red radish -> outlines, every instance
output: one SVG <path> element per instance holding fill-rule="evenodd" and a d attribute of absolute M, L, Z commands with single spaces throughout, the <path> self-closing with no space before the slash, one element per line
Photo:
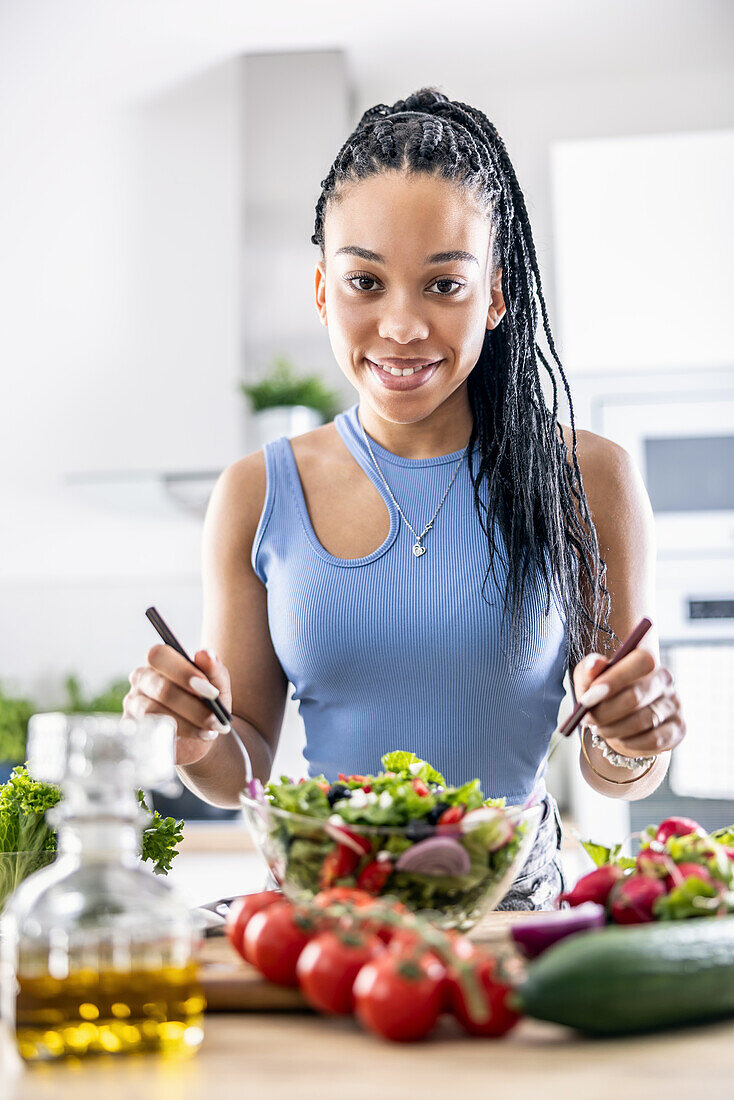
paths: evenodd
<path fill-rule="evenodd" d="M 692 819 L 684 817 L 671 817 L 666 819 L 658 825 L 655 838 L 659 843 L 665 843 L 670 836 L 685 836 L 694 833 L 704 836 L 707 835 L 701 825 Z"/>
<path fill-rule="evenodd" d="M 632 874 L 616 885 L 610 896 L 612 920 L 619 924 L 633 924 L 650 922 L 656 920 L 653 910 L 654 902 L 668 891 L 661 880 L 638 874 Z"/>
<path fill-rule="evenodd" d="M 587 902 L 594 902 L 602 905 L 606 903 L 613 886 L 623 877 L 624 871 L 618 864 L 606 864 L 589 873 L 581 878 L 570 892 L 560 893 L 559 902 L 566 902 L 573 907 L 581 905 Z"/>
<path fill-rule="evenodd" d="M 696 877 L 700 879 L 705 883 L 713 885 L 713 879 L 708 867 L 702 864 L 688 862 L 676 864 L 664 882 L 668 890 L 680 885 L 687 879 L 691 877 Z"/>
<path fill-rule="evenodd" d="M 477 826 L 494 825 L 494 833 L 486 844 L 487 850 L 491 852 L 498 851 L 504 847 L 512 840 L 514 833 L 514 826 L 502 809 L 496 807 L 482 806 L 465 814 L 460 823 L 461 832 L 469 832 Z"/>
<path fill-rule="evenodd" d="M 572 909 L 560 909 L 538 915 L 535 919 L 513 924 L 510 930 L 511 938 L 521 949 L 527 958 L 534 958 L 565 937 L 602 927 L 606 924 L 606 912 L 604 906 L 591 902 L 586 902 Z"/>
<path fill-rule="evenodd" d="M 675 863 L 671 856 L 664 852 L 652 851 L 648 848 L 643 848 L 636 857 L 636 871 L 650 877 L 664 879 L 671 874 Z"/>

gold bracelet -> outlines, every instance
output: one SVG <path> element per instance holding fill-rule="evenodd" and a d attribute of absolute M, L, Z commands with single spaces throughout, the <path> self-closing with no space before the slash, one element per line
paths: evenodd
<path fill-rule="evenodd" d="M 595 768 L 589 757 L 586 747 L 584 735 L 589 727 L 583 726 L 581 730 L 581 746 L 582 752 L 592 771 L 600 778 L 607 782 L 618 785 L 624 785 L 635 782 L 642 778 L 650 772 L 655 765 L 657 757 L 653 761 L 646 770 L 639 775 L 627 780 L 616 780 L 603 775 Z"/>

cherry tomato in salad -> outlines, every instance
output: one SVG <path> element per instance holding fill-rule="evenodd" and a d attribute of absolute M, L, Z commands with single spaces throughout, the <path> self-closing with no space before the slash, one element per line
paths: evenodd
<path fill-rule="evenodd" d="M 457 824 L 462 820 L 467 808 L 463 805 L 455 805 L 449 807 L 442 813 L 437 822 L 438 826 L 443 826 Z"/>
<path fill-rule="evenodd" d="M 313 1008 L 326 1013 L 342 1015 L 352 1014 L 354 1008 L 353 986 L 360 969 L 376 955 L 384 951 L 384 945 L 374 937 L 367 937 L 351 932 L 325 931 L 310 940 L 301 953 L 296 968 L 297 979 L 307 1001 Z"/>
<path fill-rule="evenodd" d="M 375 859 L 365 866 L 357 878 L 357 887 L 372 895 L 377 895 L 382 891 L 394 868 L 392 860 L 379 860 Z"/>
<path fill-rule="evenodd" d="M 424 781 L 417 777 L 412 779 L 412 787 L 419 796 L 424 797 L 428 796 L 431 793 L 429 788 Z"/>
<path fill-rule="evenodd" d="M 356 869 L 360 860 L 360 855 L 347 845 L 336 844 L 334 848 L 327 854 L 321 867 L 319 875 L 319 885 L 322 890 L 331 887 L 336 880 L 351 875 Z"/>
<path fill-rule="evenodd" d="M 370 853 L 372 850 L 372 841 L 366 836 L 360 834 L 343 826 L 339 825 L 331 828 L 329 835 L 338 843 L 353 850 L 360 857 Z"/>
<path fill-rule="evenodd" d="M 385 953 L 362 967 L 354 983 L 354 994 L 356 1015 L 364 1027 L 374 1033 L 395 1041 L 412 1041 L 424 1038 L 436 1024 L 442 1008 L 445 969 L 436 959 L 426 956 L 418 961 L 406 961 L 399 955 Z"/>
<path fill-rule="evenodd" d="M 338 773 L 338 779 L 343 783 L 353 782 L 362 786 L 367 792 L 372 788 L 367 780 L 370 778 L 363 775 L 355 774 L 347 776 L 343 773 Z"/>
<path fill-rule="evenodd" d="M 448 982 L 450 1010 L 468 1033 L 475 1036 L 492 1037 L 500 1037 L 513 1028 L 522 1016 L 512 1008 L 510 1002 L 512 988 L 496 978 L 494 962 L 491 958 L 480 955 L 478 961 L 472 961 L 472 966 L 478 986 L 477 992 L 484 1010 L 484 1018 L 480 1017 L 466 996 L 456 974 L 450 972 Z"/>
<path fill-rule="evenodd" d="M 252 917 L 246 927 L 244 937 L 244 950 L 249 961 L 268 979 L 276 984 L 297 985 L 296 966 L 301 952 L 315 931 L 312 923 L 289 902 L 283 901 L 261 910 Z"/>
<path fill-rule="evenodd" d="M 251 918 L 259 911 L 283 899 L 283 894 L 279 891 L 266 891 L 245 895 L 236 899 L 232 904 L 227 915 L 225 930 L 228 938 L 233 947 L 246 959 L 248 958 L 244 953 L 244 931 Z"/>

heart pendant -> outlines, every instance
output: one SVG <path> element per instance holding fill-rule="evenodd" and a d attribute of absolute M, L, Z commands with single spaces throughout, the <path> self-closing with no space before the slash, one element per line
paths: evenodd
<path fill-rule="evenodd" d="M 413 553 L 416 557 L 420 556 L 426 552 L 424 547 L 417 543 L 412 547 Z"/>

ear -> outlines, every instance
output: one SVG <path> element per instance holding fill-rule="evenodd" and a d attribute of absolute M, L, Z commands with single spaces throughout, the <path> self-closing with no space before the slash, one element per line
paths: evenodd
<path fill-rule="evenodd" d="M 498 326 L 506 311 L 506 307 L 501 288 L 502 269 L 500 268 L 493 279 L 491 287 L 491 298 L 487 316 L 486 329 L 491 330 Z"/>
<path fill-rule="evenodd" d="M 316 266 L 315 273 L 315 290 L 316 306 L 319 313 L 322 324 L 328 327 L 326 308 L 326 282 L 325 267 L 323 261 L 319 261 Z"/>

